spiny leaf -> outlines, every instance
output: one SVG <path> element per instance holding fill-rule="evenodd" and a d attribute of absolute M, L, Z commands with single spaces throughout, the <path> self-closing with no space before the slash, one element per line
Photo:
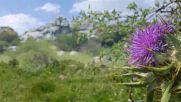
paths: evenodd
<path fill-rule="evenodd" d="M 171 97 L 171 89 L 174 83 L 174 80 L 170 80 L 172 81 L 169 81 L 168 86 L 166 88 L 166 90 L 165 90 L 161 99 L 161 102 L 169 102 L 169 101 Z"/>
<path fill-rule="evenodd" d="M 141 87 L 146 85 L 148 83 L 144 81 L 141 82 L 136 82 L 124 83 L 114 83 L 112 84 L 119 85 L 123 85 L 135 87 Z"/>
<path fill-rule="evenodd" d="M 172 34 L 167 34 L 168 38 L 170 39 L 174 46 L 176 50 L 179 50 L 181 47 L 181 41 L 178 39 Z"/>
<path fill-rule="evenodd" d="M 177 61 L 181 62 L 181 50 L 180 50 L 176 52 L 175 56 Z"/>
<path fill-rule="evenodd" d="M 119 69 L 124 70 L 137 71 L 144 71 L 140 68 L 135 67 L 131 67 L 123 66 L 125 67 L 120 67 L 108 68 L 111 70 L 118 70 Z"/>
<path fill-rule="evenodd" d="M 145 101 L 148 102 L 154 102 L 154 87 L 155 87 L 154 83 L 152 84 L 148 84 L 147 88 L 146 99 Z"/>
<path fill-rule="evenodd" d="M 147 78 L 148 74 L 149 73 L 127 73 L 125 74 L 121 74 L 121 76 L 135 76 L 145 78 Z"/>
<path fill-rule="evenodd" d="M 147 78 L 148 82 L 147 88 L 146 91 L 147 89 L 146 95 L 145 102 L 154 102 L 154 94 L 156 85 L 155 76 L 154 75 L 150 73 L 148 79 Z"/>
<path fill-rule="evenodd" d="M 173 92 L 177 93 L 181 93 L 181 81 L 178 85 L 173 88 Z"/>
<path fill-rule="evenodd" d="M 147 66 L 142 66 L 142 67 L 151 71 L 158 72 L 164 72 L 169 70 L 173 67 L 174 63 L 169 64 L 171 65 L 160 67 L 161 68 L 157 67 Z"/>

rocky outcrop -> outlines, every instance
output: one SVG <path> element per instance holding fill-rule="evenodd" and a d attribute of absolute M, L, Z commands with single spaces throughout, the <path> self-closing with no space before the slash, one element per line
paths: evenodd
<path fill-rule="evenodd" d="M 14 47 L 18 44 L 19 40 L 19 36 L 18 35 L 12 28 L 8 27 L 0 27 L 0 42 L 1 40 L 0 48 L 0 52 L 2 52 L 7 49 L 10 49 L 15 50 L 16 48 Z"/>
<path fill-rule="evenodd" d="M 76 26 L 77 28 L 76 23 L 78 22 L 74 21 L 76 22 L 72 21 L 70 24 L 70 26 L 73 30 L 74 29 L 78 32 L 82 33 L 86 33 L 88 36 L 88 38 L 95 38 L 96 37 L 95 32 L 91 32 L 89 31 L 93 28 L 93 24 L 86 20 L 83 21 L 82 20 L 80 26 L 79 24 L 77 29 Z"/>
<path fill-rule="evenodd" d="M 17 36 L 17 34 L 12 28 L 8 27 L 0 27 L 0 35 L 5 33 Z"/>
<path fill-rule="evenodd" d="M 62 17 L 57 17 L 54 21 L 50 23 L 35 29 L 27 31 L 23 34 L 22 38 L 25 40 L 30 37 L 32 38 L 39 39 L 46 39 L 53 38 L 56 36 L 54 35 L 61 34 L 67 34 L 71 32 L 71 27 L 70 29 L 69 23 L 67 19 Z"/>

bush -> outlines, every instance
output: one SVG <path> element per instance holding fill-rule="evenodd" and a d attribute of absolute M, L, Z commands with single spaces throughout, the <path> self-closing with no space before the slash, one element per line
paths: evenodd
<path fill-rule="evenodd" d="M 56 35 L 55 41 L 52 42 L 58 47 L 58 49 L 66 51 L 77 50 L 78 50 L 80 46 L 86 42 L 87 42 L 87 37 L 83 35 L 86 35 L 83 33 L 75 32 L 77 33 L 69 34 L 61 34 L 57 36 Z"/>
<path fill-rule="evenodd" d="M 73 60 L 63 60 L 61 61 L 60 62 L 60 71 L 64 72 L 65 73 L 75 73 L 79 70 L 84 68 L 84 64 L 80 62 Z"/>
<path fill-rule="evenodd" d="M 86 43 L 81 46 L 79 50 L 82 52 L 88 53 L 94 55 L 98 55 L 100 51 L 101 47 L 100 41 L 99 43 L 96 39 L 89 39 Z"/>
<path fill-rule="evenodd" d="M 14 52 L 14 56 L 13 57 L 17 59 L 19 62 L 19 64 L 20 68 L 27 72 L 34 72 L 38 71 L 38 70 L 46 67 L 50 64 L 54 63 L 55 60 L 58 60 L 57 53 L 55 47 L 51 45 L 46 41 L 37 41 L 30 39 L 29 40 L 23 43 L 18 47 L 16 52 Z"/>
<path fill-rule="evenodd" d="M 75 38 L 71 35 L 70 34 L 66 35 L 67 34 L 64 34 L 56 36 L 56 38 L 54 42 L 55 44 L 58 48 L 59 49 L 66 51 L 70 51 L 76 47 L 76 38 Z"/>
<path fill-rule="evenodd" d="M 32 93 L 33 93 L 37 95 L 39 95 L 49 93 L 54 92 L 56 88 L 56 86 L 53 82 L 49 81 L 42 81 L 35 83 L 32 87 L 32 89 L 31 87 Z"/>

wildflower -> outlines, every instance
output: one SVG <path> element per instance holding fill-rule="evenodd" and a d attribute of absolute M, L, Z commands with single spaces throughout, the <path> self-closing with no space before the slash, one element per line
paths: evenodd
<path fill-rule="evenodd" d="M 173 31 L 173 27 L 171 23 L 164 24 L 160 23 L 156 23 L 149 26 L 145 29 L 144 30 L 138 29 L 133 33 L 133 37 L 131 41 L 131 46 L 128 50 L 128 51 L 130 54 L 130 58 L 128 62 L 129 64 L 134 65 L 138 65 L 136 66 L 143 65 L 151 65 L 156 62 L 154 61 L 156 60 L 154 56 L 156 52 L 157 53 L 166 53 L 168 49 L 168 47 L 165 38 L 165 34 L 169 33 Z"/>

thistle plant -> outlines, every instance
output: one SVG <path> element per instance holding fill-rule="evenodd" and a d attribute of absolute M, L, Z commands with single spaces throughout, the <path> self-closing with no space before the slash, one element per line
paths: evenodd
<path fill-rule="evenodd" d="M 181 94 L 181 70 L 180 72 L 181 66 L 181 42 L 178 38 L 178 34 L 181 33 L 181 32 L 177 31 L 171 22 L 166 22 L 164 21 L 151 24 L 147 27 L 145 29 L 137 28 L 135 32 L 134 32 L 130 42 L 131 43 L 129 49 L 128 47 L 128 52 L 130 57 L 128 61 L 129 67 L 123 67 L 131 71 L 125 74 L 124 72 L 122 76 L 130 76 L 135 79 L 130 82 L 126 82 L 121 84 L 126 85 L 132 87 L 145 87 L 146 89 L 146 93 L 145 102 L 168 102 L 172 101 L 175 102 L 179 102 L 177 101 L 171 100 L 171 97 L 173 97 L 179 94 Z"/>
<path fill-rule="evenodd" d="M 155 54 L 158 53 L 166 53 L 168 49 L 168 45 L 165 40 L 165 35 L 167 32 L 169 33 L 173 31 L 173 29 L 172 25 L 167 24 L 163 24 L 158 23 L 154 24 L 153 24 L 146 28 L 145 30 L 137 29 L 133 36 L 131 43 L 132 43 L 131 47 L 128 50 L 131 56 L 130 61 L 129 59 L 129 64 L 138 65 L 136 66 L 144 65 L 148 66 L 149 65 L 155 65 L 157 61 L 156 62 Z"/>

